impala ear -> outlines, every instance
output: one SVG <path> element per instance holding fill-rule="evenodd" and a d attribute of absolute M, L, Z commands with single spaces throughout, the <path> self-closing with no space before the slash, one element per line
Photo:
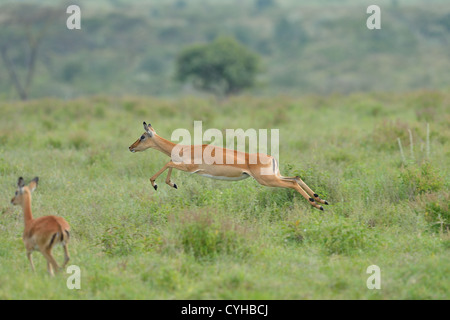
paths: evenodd
<path fill-rule="evenodd" d="M 34 179 L 30 181 L 29 186 L 30 191 L 33 192 L 36 188 L 38 184 L 39 179 L 40 178 L 36 177 Z"/>
<path fill-rule="evenodd" d="M 19 177 L 18 182 L 17 184 L 19 188 L 23 188 L 24 184 L 25 185 L 23 177 Z"/>
<path fill-rule="evenodd" d="M 143 125 L 145 130 L 149 135 L 151 138 L 153 135 L 153 133 L 151 129 L 151 124 L 147 125 L 145 121 L 144 120 Z"/>
<path fill-rule="evenodd" d="M 17 184 L 18 188 L 19 194 L 22 194 L 23 192 L 23 188 L 25 184 L 24 181 L 23 177 L 19 177 Z"/>

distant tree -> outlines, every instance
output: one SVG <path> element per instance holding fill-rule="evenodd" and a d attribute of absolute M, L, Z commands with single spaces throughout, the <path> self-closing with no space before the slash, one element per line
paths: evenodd
<path fill-rule="evenodd" d="M 255 5 L 258 11 L 262 11 L 275 6 L 276 3 L 275 0 L 256 0 Z"/>
<path fill-rule="evenodd" d="M 208 91 L 218 95 L 228 95 L 237 94 L 245 89 L 250 88 L 254 85 L 256 76 L 259 70 L 259 57 L 234 39 L 227 37 L 221 37 L 208 44 L 194 45 L 183 50 L 178 57 L 177 62 L 177 79 L 182 82 L 189 81 L 198 89 Z"/>
<path fill-rule="evenodd" d="M 174 8 L 181 9 L 185 9 L 187 6 L 187 4 L 185 0 L 177 0 L 174 5 L 176 7 Z"/>
<path fill-rule="evenodd" d="M 439 19 L 438 23 L 443 26 L 446 30 L 446 31 L 450 32 L 450 13 L 448 13 L 443 16 L 443 17 Z"/>
<path fill-rule="evenodd" d="M 71 83 L 78 74 L 82 71 L 83 67 L 83 65 L 79 62 L 68 62 L 63 66 L 62 71 L 62 78 L 65 82 L 70 83 Z"/>
<path fill-rule="evenodd" d="M 40 44 L 48 30 L 50 22 L 54 20 L 59 12 L 65 12 L 58 9 L 31 4 L 16 4 L 12 5 L 4 5 L 0 10 L 0 56 L 5 66 L 11 82 L 22 100 L 27 100 L 34 76 Z M 25 74 L 21 79 L 19 69 L 23 69 Z"/>
<path fill-rule="evenodd" d="M 299 48 L 305 45 L 308 41 L 309 37 L 302 23 L 298 21 L 296 22 L 292 22 L 287 19 L 283 17 L 276 22 L 274 33 L 274 37 L 276 42 L 278 42 L 281 47 L 285 49 L 290 49 Z"/>

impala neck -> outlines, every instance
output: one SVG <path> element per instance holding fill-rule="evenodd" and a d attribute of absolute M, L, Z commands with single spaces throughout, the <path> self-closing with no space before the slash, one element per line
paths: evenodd
<path fill-rule="evenodd" d="M 153 140 L 155 144 L 155 145 L 154 149 L 158 150 L 163 153 L 170 157 L 173 149 L 176 145 L 176 144 L 161 137 L 155 134 L 154 133 Z"/>
<path fill-rule="evenodd" d="M 24 201 L 22 205 L 22 207 L 24 215 L 24 219 L 25 225 L 28 225 L 33 219 L 31 208 L 31 195 L 27 191 L 24 195 Z"/>

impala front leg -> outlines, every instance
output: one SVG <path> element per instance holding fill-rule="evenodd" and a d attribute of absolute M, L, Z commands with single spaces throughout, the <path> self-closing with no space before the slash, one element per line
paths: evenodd
<path fill-rule="evenodd" d="M 177 189 L 177 185 L 176 184 L 172 184 L 170 180 L 171 173 L 173 168 L 177 168 L 178 169 L 183 170 L 183 168 L 179 168 L 178 165 L 175 164 L 171 161 L 170 161 L 161 169 L 154 175 L 150 178 L 150 181 L 155 190 L 157 190 L 157 184 L 155 184 L 155 180 L 167 169 L 169 168 L 169 170 L 168 175 L 166 179 L 166 183 L 173 187 Z"/>
<path fill-rule="evenodd" d="M 172 171 L 173 168 L 171 166 L 168 171 L 168 176 L 167 174 L 166 181 L 164 182 L 170 186 L 176 189 L 177 189 L 177 185 L 174 183 L 172 183 L 170 179 Z"/>
<path fill-rule="evenodd" d="M 170 162 L 168 163 L 154 175 L 150 178 L 150 181 L 154 189 L 157 190 L 157 184 L 155 184 L 155 180 L 167 169 Z"/>

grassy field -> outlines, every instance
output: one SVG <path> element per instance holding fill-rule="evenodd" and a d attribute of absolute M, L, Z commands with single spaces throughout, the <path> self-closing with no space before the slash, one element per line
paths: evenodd
<path fill-rule="evenodd" d="M 67 101 L 44 99 L 27 102 L 2 102 L 0 108 L 0 276 L 0 299 L 342 299 L 450 299 L 450 247 L 449 224 L 450 94 L 436 91 L 421 91 L 402 94 L 365 94 L 268 98 L 240 97 L 222 101 L 186 97 L 173 100 L 132 97 L 117 99 L 102 97 Z M 154 191 L 148 179 L 164 165 L 168 158 L 154 150 L 133 154 L 127 149 L 143 132 L 143 120 L 151 123 L 159 135 L 168 139 L 176 128 L 193 129 L 193 120 L 203 120 L 203 128 L 280 129 L 280 166 L 283 175 L 298 175 L 331 204 L 322 212 L 314 209 L 298 194 L 291 190 L 266 188 L 249 179 L 238 182 L 217 181 L 174 170 L 171 178 L 178 186 L 178 191 L 164 184 L 165 175 L 160 177 L 158 191 Z M 51 214 L 62 215 L 72 226 L 71 263 L 81 268 L 81 290 L 69 290 L 66 286 L 67 273 L 63 272 L 51 279 L 47 274 L 45 260 L 38 251 L 34 255 L 37 272 L 32 274 L 22 241 L 23 217 L 20 208 L 10 205 L 19 175 L 28 180 L 40 176 L 39 186 L 32 196 L 34 217 Z M 381 268 L 381 290 L 368 290 L 366 268 L 375 264 Z M 56 247 L 55 254 L 58 261 L 62 261 L 62 250 Z M 401 140 L 404 156 L 402 160 L 397 138 Z"/>

